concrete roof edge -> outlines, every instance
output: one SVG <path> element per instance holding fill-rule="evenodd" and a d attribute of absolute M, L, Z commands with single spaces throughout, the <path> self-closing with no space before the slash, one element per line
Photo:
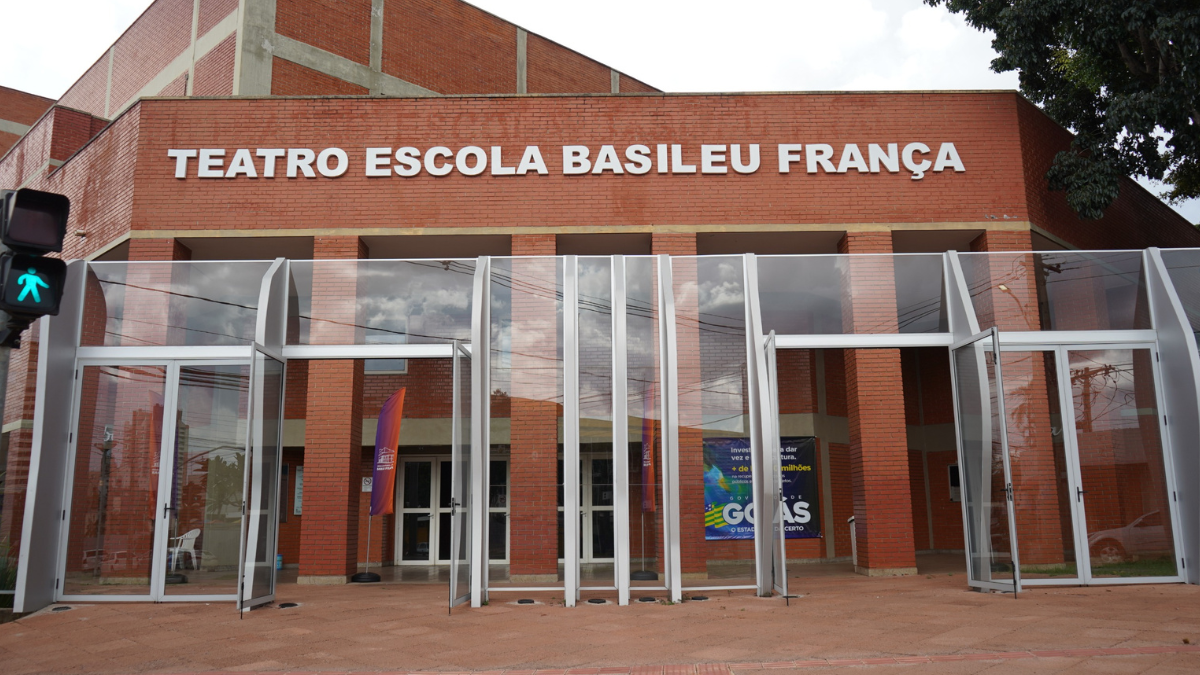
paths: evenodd
<path fill-rule="evenodd" d="M 313 95 L 305 96 L 212 96 L 172 97 L 151 96 L 141 97 L 140 101 L 198 101 L 221 100 L 248 101 L 343 99 L 358 100 L 428 100 L 566 98 L 670 97 L 674 98 L 772 96 L 829 96 L 884 95 L 1021 95 L 1017 90 L 902 90 L 832 91 L 756 91 L 734 92 L 644 92 L 600 93 L 530 93 L 462 94 L 427 96 Z"/>

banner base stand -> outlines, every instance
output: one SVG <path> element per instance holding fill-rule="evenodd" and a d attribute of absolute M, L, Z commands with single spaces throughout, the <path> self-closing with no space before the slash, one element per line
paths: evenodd
<path fill-rule="evenodd" d="M 380 575 L 376 573 L 366 572 L 353 574 L 350 579 L 350 583 L 374 583 L 382 581 Z"/>

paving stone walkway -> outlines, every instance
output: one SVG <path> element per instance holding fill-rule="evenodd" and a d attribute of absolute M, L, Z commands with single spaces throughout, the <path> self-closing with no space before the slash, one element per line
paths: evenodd
<path fill-rule="evenodd" d="M 764 675 L 758 671 L 963 673 L 1018 672 L 1200 673 L 1200 587 L 1178 585 L 1037 589 L 1017 597 L 967 592 L 962 574 L 902 578 L 835 577 L 792 581 L 802 597 L 785 604 L 781 598 L 756 598 L 746 592 L 708 592 L 709 601 L 565 607 L 553 593 L 536 596 L 537 605 L 516 605 L 517 595 L 495 595 L 488 607 L 446 609 L 444 586 L 403 584 L 331 587 L 281 585 L 276 601 L 300 603 L 293 608 L 268 607 L 239 617 L 232 604 L 78 604 L 63 612 L 46 610 L 0 626 L 0 674 L 89 673 L 119 674 L 248 672 L 275 673 L 481 673 L 521 675 Z"/>

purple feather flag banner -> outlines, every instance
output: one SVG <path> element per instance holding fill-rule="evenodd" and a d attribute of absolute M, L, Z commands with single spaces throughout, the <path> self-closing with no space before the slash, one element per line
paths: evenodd
<path fill-rule="evenodd" d="M 385 403 L 381 411 L 377 426 L 370 509 L 369 514 L 373 516 L 393 513 L 395 478 L 397 463 L 397 450 L 406 389 L 401 387 Z"/>

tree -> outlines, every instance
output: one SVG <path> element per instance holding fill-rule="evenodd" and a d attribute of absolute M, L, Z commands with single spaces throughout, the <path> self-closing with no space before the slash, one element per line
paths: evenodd
<path fill-rule="evenodd" d="M 1047 176 L 1051 189 L 1065 190 L 1068 204 L 1083 218 L 1098 219 L 1118 196 L 1121 177 L 1130 175 L 1162 180 L 1170 187 L 1166 199 L 1176 202 L 1200 196 L 1200 0 L 924 0 L 931 6 L 945 5 L 952 12 L 962 14 L 972 27 L 994 32 L 993 48 L 1000 54 L 991 64 L 995 72 L 1018 71 L 1021 92 L 1059 123 L 1077 134 L 1069 150 L 1058 153 Z"/>

